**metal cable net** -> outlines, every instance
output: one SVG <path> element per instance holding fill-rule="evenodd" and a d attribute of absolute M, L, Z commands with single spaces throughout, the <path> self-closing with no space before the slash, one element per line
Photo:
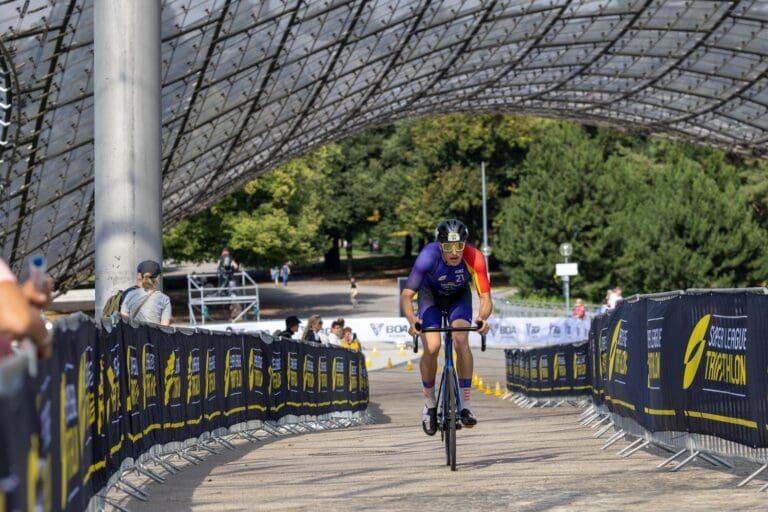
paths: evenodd
<path fill-rule="evenodd" d="M 693 142 L 761 155 L 768 153 L 768 1 L 655 0 L 347 1 L 164 0 L 162 8 L 162 154 L 164 226 L 168 226 L 198 211 L 262 173 L 317 146 L 368 128 L 405 118 L 451 112 L 486 111 L 534 114 L 663 134 Z M 93 273 L 94 152 L 93 113 L 93 0 L 0 0 L 0 253 L 18 272 L 29 254 L 47 253 L 52 274 L 64 288 Z"/>

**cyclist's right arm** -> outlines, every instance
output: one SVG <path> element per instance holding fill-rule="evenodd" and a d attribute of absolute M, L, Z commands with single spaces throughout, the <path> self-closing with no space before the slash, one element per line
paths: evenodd
<path fill-rule="evenodd" d="M 401 294 L 400 301 L 401 310 L 405 316 L 409 324 L 409 335 L 414 336 L 419 335 L 419 331 L 415 328 L 415 324 L 419 321 L 413 311 L 412 301 L 417 292 L 406 287 Z"/>

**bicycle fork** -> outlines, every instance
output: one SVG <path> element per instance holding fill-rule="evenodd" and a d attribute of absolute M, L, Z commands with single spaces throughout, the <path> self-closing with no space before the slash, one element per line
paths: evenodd
<path fill-rule="evenodd" d="M 447 402 L 448 392 L 446 386 L 453 385 L 455 391 L 454 395 L 456 398 L 456 407 L 455 416 L 458 423 L 459 419 L 459 413 L 462 409 L 462 397 L 460 390 L 456 368 L 453 360 L 452 337 L 450 332 L 445 334 L 445 365 L 442 371 L 440 389 L 440 403 L 438 423 L 441 433 L 441 439 L 443 438 L 448 414 L 448 406 Z M 452 382 L 448 382 L 447 375 L 452 376 Z"/>

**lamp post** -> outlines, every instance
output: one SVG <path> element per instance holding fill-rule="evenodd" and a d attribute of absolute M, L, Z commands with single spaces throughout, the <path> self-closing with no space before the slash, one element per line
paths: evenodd
<path fill-rule="evenodd" d="M 568 317 L 570 312 L 569 299 L 569 281 L 570 275 L 562 275 L 563 279 L 563 286 L 566 306 L 565 311 L 565 316 Z M 560 244 L 559 249 L 560 254 L 564 257 L 565 263 L 568 263 L 568 257 L 572 254 L 573 248 L 571 244 L 567 242 Z"/>
<path fill-rule="evenodd" d="M 483 244 L 481 248 L 481 251 L 484 256 L 488 281 L 490 282 L 489 257 L 492 251 L 488 243 L 487 228 L 487 218 L 486 195 L 485 163 L 484 160 L 481 164 L 482 196 L 483 238 Z"/>

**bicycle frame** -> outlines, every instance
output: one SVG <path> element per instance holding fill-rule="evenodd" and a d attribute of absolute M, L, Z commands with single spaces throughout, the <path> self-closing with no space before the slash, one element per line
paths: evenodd
<path fill-rule="evenodd" d="M 447 312 L 443 311 L 442 316 L 442 327 L 438 328 L 419 329 L 422 333 L 431 332 L 444 332 L 443 339 L 445 358 L 441 379 L 438 406 L 437 423 L 441 433 L 441 438 L 446 443 L 447 465 L 451 465 L 451 470 L 456 471 L 456 434 L 460 413 L 462 409 L 462 397 L 453 358 L 453 344 L 452 332 L 467 332 L 480 330 L 481 323 L 474 327 L 450 327 Z M 484 333 L 481 337 L 481 350 L 485 352 L 486 340 Z M 414 336 L 414 352 L 418 353 L 418 336 Z M 451 397 L 455 398 L 455 409 L 451 411 Z M 452 387 L 454 393 L 450 392 Z"/>

